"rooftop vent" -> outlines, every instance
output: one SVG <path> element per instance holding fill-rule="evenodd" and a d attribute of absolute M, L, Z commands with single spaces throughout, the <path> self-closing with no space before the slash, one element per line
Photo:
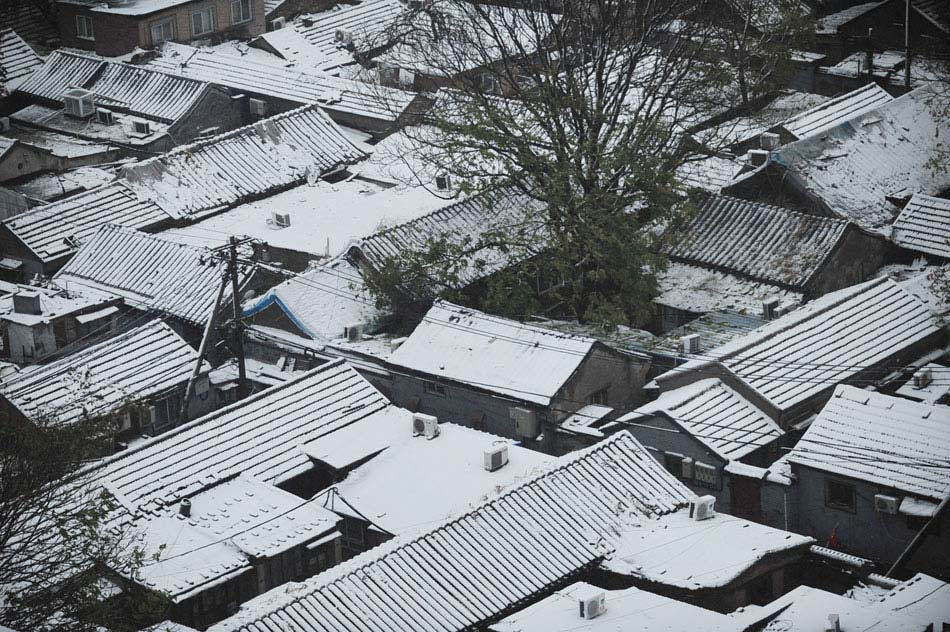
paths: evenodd
<path fill-rule="evenodd" d="M 710 495 L 705 495 L 690 501 L 689 508 L 689 518 L 696 521 L 700 521 L 712 518 L 715 514 L 714 507 L 715 501 L 715 497 Z"/>
<path fill-rule="evenodd" d="M 493 472 L 498 470 L 508 463 L 508 445 L 502 444 L 484 451 L 484 468 L 486 471 Z"/>
<path fill-rule="evenodd" d="M 413 436 L 423 436 L 427 439 L 431 440 L 439 435 L 439 427 L 437 418 L 433 416 L 420 413 L 414 413 L 412 420 Z"/>
<path fill-rule="evenodd" d="M 701 338 L 699 334 L 692 334 L 681 337 L 680 340 L 682 347 L 682 353 L 686 355 L 697 354 L 701 351 Z"/>
<path fill-rule="evenodd" d="M 925 388 L 931 384 L 933 378 L 932 369 L 929 367 L 924 367 L 917 371 L 913 376 L 913 384 L 914 388 L 921 389 Z"/>
<path fill-rule="evenodd" d="M 186 518 L 191 516 L 191 502 L 189 498 L 185 498 L 180 501 L 179 509 L 179 513 Z"/>
<path fill-rule="evenodd" d="M 601 591 L 578 601 L 580 617 L 584 619 L 593 619 L 603 614 L 606 610 L 606 593 Z"/>
<path fill-rule="evenodd" d="M 38 315 L 42 313 L 41 304 L 41 298 L 39 293 L 34 291 L 19 292 L 13 295 L 14 312 L 18 314 Z"/>
<path fill-rule="evenodd" d="M 763 318 L 767 320 L 773 320 L 779 316 L 780 299 L 776 297 L 772 297 L 762 301 L 762 310 Z"/>
<path fill-rule="evenodd" d="M 87 118 L 91 116 L 95 113 L 95 105 L 93 92 L 78 88 L 74 88 L 66 91 L 63 95 L 64 108 L 67 115 L 79 118 Z"/>

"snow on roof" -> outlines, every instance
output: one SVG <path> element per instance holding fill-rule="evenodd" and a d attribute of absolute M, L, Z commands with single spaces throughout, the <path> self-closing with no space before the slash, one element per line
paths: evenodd
<path fill-rule="evenodd" d="M 15 112 L 10 116 L 13 122 L 25 127 L 37 127 L 72 136 L 78 139 L 106 143 L 150 149 L 149 145 L 165 136 L 169 131 L 169 124 L 153 120 L 149 122 L 149 131 L 146 135 L 135 130 L 135 121 L 142 118 L 136 115 L 121 113 L 114 113 L 114 124 L 103 124 L 94 118 L 86 119 L 69 116 L 61 106 L 52 107 L 42 104 L 32 104 Z"/>
<path fill-rule="evenodd" d="M 758 280 L 795 288 L 803 288 L 809 281 L 828 261 L 843 237 L 848 226 L 847 221 L 802 214 L 775 206 L 723 196 L 708 196 L 700 207 L 699 212 L 677 236 L 677 240 L 667 251 L 672 258 L 699 265 L 732 272 Z"/>
<path fill-rule="evenodd" d="M 836 35 L 841 27 L 886 3 L 888 0 L 883 0 L 856 5 L 826 16 L 818 20 L 816 26 L 816 32 L 820 35 Z"/>
<path fill-rule="evenodd" d="M 225 263 L 206 250 L 183 245 L 117 225 L 105 225 L 98 231 L 54 277 L 55 283 L 88 292 L 121 296 L 127 304 L 142 310 L 152 310 L 198 324 L 204 324 L 210 316 L 221 281 Z M 253 270 L 247 266 L 241 266 L 241 285 L 246 283 Z"/>
<path fill-rule="evenodd" d="M 43 65 L 32 73 L 17 89 L 18 93 L 37 98 L 61 103 L 64 90 L 70 88 L 83 88 L 89 84 L 100 71 L 104 63 L 101 59 L 91 56 L 57 50 L 49 55 Z"/>
<path fill-rule="evenodd" d="M 231 88 L 280 99 L 303 105 L 317 104 L 331 114 L 356 115 L 390 123 L 395 122 L 410 106 L 416 98 L 415 94 L 400 90 L 335 77 L 313 70 L 302 70 L 275 57 L 273 62 L 263 60 L 261 56 L 231 55 L 224 49 L 195 48 L 185 45 L 167 42 L 162 47 L 160 56 L 146 63 L 147 67 L 176 75 L 188 77 Z"/>
<path fill-rule="evenodd" d="M 415 125 L 406 126 L 382 139 L 373 146 L 373 153 L 357 167 L 357 171 L 362 178 L 394 185 L 427 186 L 434 189 L 438 168 L 431 162 L 423 159 L 427 138 L 435 138 L 438 132 L 430 126 Z"/>
<path fill-rule="evenodd" d="M 584 582 L 576 582 L 488 627 L 491 632 L 619 632 L 654 632 L 662 630 L 666 632 L 741 632 L 744 628 L 728 616 L 687 603 L 632 587 L 622 590 L 605 590 Z M 606 612 L 592 619 L 584 619 L 579 614 L 579 601 L 602 593 L 606 594 Z"/>
<path fill-rule="evenodd" d="M 893 224 L 891 238 L 898 245 L 904 248 L 945 258 L 950 258 L 950 199 L 932 197 L 918 193 L 913 196 Z"/>
<path fill-rule="evenodd" d="M 780 95 L 758 110 L 746 115 L 726 121 L 707 132 L 698 134 L 701 139 L 709 134 L 713 143 L 718 145 L 727 140 L 729 145 L 752 141 L 762 134 L 781 126 L 783 122 L 828 101 L 828 97 L 807 92 L 791 91 Z"/>
<path fill-rule="evenodd" d="M 752 280 L 730 273 L 674 261 L 658 277 L 658 296 L 653 300 L 659 304 L 690 312 L 701 313 L 726 310 L 742 313 L 761 313 L 763 300 L 777 298 L 783 308 L 795 306 L 803 302 L 803 294 L 771 283 Z"/>
<path fill-rule="evenodd" d="M 141 198 L 155 201 L 162 208 L 180 215 L 196 217 L 241 203 L 250 197 L 258 197 L 306 181 L 315 180 L 327 173 L 363 158 L 363 154 L 341 132 L 338 126 L 316 107 L 306 106 L 203 141 L 180 147 L 158 157 L 125 166 L 121 171 L 122 176 Z"/>
<path fill-rule="evenodd" d="M 950 265 L 942 266 L 922 266 L 918 269 L 912 269 L 907 271 L 912 277 L 900 280 L 900 286 L 923 302 L 933 314 L 943 317 L 950 315 Z M 904 276 L 902 273 L 897 276 Z"/>
<path fill-rule="evenodd" d="M 823 133 L 785 146 L 771 156 L 770 161 L 784 166 L 803 187 L 819 197 L 836 214 L 853 220 L 864 228 L 881 230 L 892 222 L 896 214 L 886 197 L 908 197 L 916 193 L 935 194 L 950 186 L 950 172 L 932 168 L 930 163 L 942 147 L 943 139 L 950 135 L 950 124 L 936 115 L 944 98 L 929 86 L 915 90 L 874 109 L 865 112 Z"/>
<path fill-rule="evenodd" d="M 272 306 L 280 308 L 303 333 L 318 341 L 327 341 L 342 337 L 347 326 L 357 323 L 372 323 L 377 316 L 374 300 L 365 285 L 358 269 L 343 258 L 336 258 L 323 265 L 293 277 L 271 289 L 244 307 L 243 317 L 251 317 Z"/>
<path fill-rule="evenodd" d="M 140 116 L 168 123 L 172 123 L 189 112 L 201 96 L 209 90 L 208 83 L 154 71 L 146 68 L 114 63 L 106 63 L 102 73 L 88 88 L 95 94 L 97 105 L 111 109 L 130 112 Z"/>
<path fill-rule="evenodd" d="M 704 314 L 698 318 L 672 330 L 663 337 L 656 340 L 649 346 L 649 350 L 656 350 L 672 352 L 678 355 L 692 355 L 683 353 L 682 337 L 695 334 L 700 336 L 700 355 L 705 355 L 706 351 L 719 347 L 758 328 L 768 321 L 757 315 L 743 314 L 727 311 L 718 311 Z"/>
<path fill-rule="evenodd" d="M 385 411 L 390 405 L 382 395 L 350 367 L 338 361 L 323 365 L 295 378 L 254 394 L 243 400 L 173 429 L 97 463 L 87 471 L 90 482 L 108 486 L 127 508 L 161 513 L 164 508 L 207 487 L 210 483 L 240 474 L 271 484 L 279 484 L 312 469 L 311 461 L 300 446 L 339 428 Z"/>
<path fill-rule="evenodd" d="M 593 447 L 559 459 L 554 468 L 507 491 L 466 514 L 413 537 L 398 537 L 300 584 L 273 590 L 243 605 L 238 614 L 210 628 L 212 632 L 247 630 L 274 632 L 285 630 L 289 619 L 307 628 L 335 630 L 369 626 L 379 632 L 400 632 L 408 628 L 446 632 L 477 627 L 511 607 L 602 559 L 613 549 L 614 531 L 622 521 L 666 514 L 684 506 L 693 495 L 658 464 L 634 438 L 623 431 Z"/>
<path fill-rule="evenodd" d="M 145 15 L 172 8 L 190 2 L 190 0 L 122 0 L 118 2 L 103 2 L 99 0 L 79 0 L 79 3 L 91 5 L 91 10 L 95 12 L 120 15 L 135 16 Z"/>
<path fill-rule="evenodd" d="M 193 628 L 168 620 L 166 620 L 157 624 L 144 628 L 138 632 L 199 632 Z"/>
<path fill-rule="evenodd" d="M 0 296 L 0 319 L 29 326 L 34 324 L 48 322 L 60 317 L 89 311 L 106 303 L 115 302 L 112 298 L 100 296 L 84 296 L 55 287 L 48 288 L 25 285 L 13 285 L 8 288 L 4 283 L 3 292 Z M 39 297 L 39 314 L 29 314 L 17 312 L 15 307 L 14 295 L 33 294 Z"/>
<path fill-rule="evenodd" d="M 388 359 L 392 365 L 463 383 L 518 399 L 547 406 L 578 369 L 598 343 L 594 339 L 566 334 L 499 317 L 438 300 L 409 337 Z"/>
<path fill-rule="evenodd" d="M 880 604 L 898 613 L 922 622 L 933 624 L 933 630 L 941 630 L 950 624 L 950 584 L 924 574 L 919 573 L 901 584 L 879 599 Z"/>
<path fill-rule="evenodd" d="M 66 158 L 77 158 L 102 154 L 118 149 L 110 144 L 81 139 L 47 130 L 16 126 L 4 132 L 5 136 L 17 139 L 22 143 L 36 147 L 49 152 L 54 156 Z"/>
<path fill-rule="evenodd" d="M 117 223 L 130 228 L 148 228 L 172 219 L 171 215 L 152 202 L 141 200 L 123 182 L 117 182 L 46 205 L 38 207 L 4 221 L 4 225 L 30 250 L 42 261 L 51 261 L 74 252 L 80 244 L 93 237 L 98 230 L 107 223 Z"/>
<path fill-rule="evenodd" d="M 327 465 L 336 470 L 343 471 L 399 442 L 400 438 L 408 435 L 412 420 L 412 413 L 404 409 L 391 407 L 380 413 L 360 420 L 329 433 L 308 443 L 304 448 L 308 456 Z"/>
<path fill-rule="evenodd" d="M 677 179 L 685 186 L 698 188 L 711 193 L 719 193 L 726 186 L 732 182 L 742 169 L 742 165 L 731 159 L 715 156 L 710 156 L 699 160 L 686 162 L 677 169 L 676 174 Z"/>
<path fill-rule="evenodd" d="M 648 415 L 660 412 L 665 413 L 688 432 L 726 460 L 740 459 L 755 450 L 776 440 L 784 434 L 780 427 L 761 410 L 719 379 L 709 378 L 661 394 L 659 398 L 617 419 L 621 423 L 627 421 L 638 422 Z"/>
<path fill-rule="evenodd" d="M 885 105 L 894 99 L 891 95 L 875 83 L 870 83 L 851 92 L 836 97 L 785 121 L 781 126 L 797 139 L 801 139 L 819 134 L 874 108 Z"/>
<path fill-rule="evenodd" d="M 771 402 L 780 410 L 786 410 L 860 374 L 867 369 L 890 359 L 908 348 L 940 333 L 941 327 L 924 304 L 892 280 L 880 278 L 825 295 L 723 346 L 708 352 L 707 356 L 716 358 L 737 377 Z M 708 360 L 691 360 L 665 376 L 691 371 L 702 371 L 708 366 Z"/>
<path fill-rule="evenodd" d="M 64 357 L 49 364 L 31 366 L 0 381 L 0 391 L 6 399 L 28 418 L 38 420 L 47 418 L 58 423 L 70 423 L 84 418 L 113 414 L 127 404 L 142 401 L 186 382 L 194 369 L 197 358 L 197 352 L 161 320 L 156 320 L 125 333 Z"/>
<path fill-rule="evenodd" d="M 40 57 L 12 28 L 0 29 L 0 78 L 0 95 L 13 92 L 22 81 L 33 72 L 35 68 L 43 63 Z"/>
<path fill-rule="evenodd" d="M 950 407 L 923 404 L 843 385 L 836 388 L 834 394 L 787 458 L 792 463 L 878 484 L 939 501 L 950 492 Z"/>
<path fill-rule="evenodd" d="M 386 531 L 400 535 L 416 533 L 469 510 L 514 484 L 537 475 L 540 469 L 554 461 L 553 457 L 512 444 L 509 440 L 451 423 L 440 423 L 440 435 L 433 440 L 411 435 L 411 424 L 406 417 L 389 421 L 397 427 L 394 439 L 382 453 L 354 470 L 336 486 L 337 494 L 347 503 L 331 507 L 346 515 L 353 513 L 348 505 Z M 498 470 L 489 473 L 484 467 L 484 452 L 499 445 L 507 445 L 509 462 Z"/>

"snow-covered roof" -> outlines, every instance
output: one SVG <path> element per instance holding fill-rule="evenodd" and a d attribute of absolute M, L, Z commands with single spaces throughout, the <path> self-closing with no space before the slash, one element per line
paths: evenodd
<path fill-rule="evenodd" d="M 668 332 L 664 337 L 654 340 L 648 349 L 671 352 L 678 356 L 691 356 L 683 351 L 682 337 L 695 334 L 700 336 L 700 350 L 698 355 L 704 355 L 709 350 L 722 346 L 736 338 L 749 333 L 767 322 L 760 313 L 755 315 L 728 311 L 717 311 L 704 314 L 698 318 Z"/>
<path fill-rule="evenodd" d="M 683 230 L 677 233 L 677 240 L 668 250 L 668 254 L 675 259 L 720 270 L 732 272 L 754 279 L 793 288 L 803 288 L 809 281 L 829 260 L 848 228 L 847 221 L 798 213 L 776 206 L 729 197 L 708 196 L 701 205 L 698 213 Z"/>
<path fill-rule="evenodd" d="M 577 582 L 489 626 L 490 632 L 620 632 L 699 632 L 741 632 L 743 627 L 728 616 L 684 602 L 633 587 L 623 590 L 605 590 L 584 582 Z M 606 612 L 592 619 L 585 619 L 579 615 L 579 601 L 605 593 Z"/>
<path fill-rule="evenodd" d="M 82 139 L 51 131 L 33 128 L 15 126 L 5 132 L 3 136 L 16 139 L 22 143 L 47 151 L 54 156 L 70 159 L 99 155 L 105 155 L 110 151 L 117 151 L 116 147 L 105 143 Z M 78 169 L 54 175 L 62 177 L 67 177 Z"/>
<path fill-rule="evenodd" d="M 842 10 L 819 19 L 816 25 L 816 32 L 820 35 L 836 35 L 841 27 L 886 3 L 889 0 L 880 0 L 853 6 Z"/>
<path fill-rule="evenodd" d="M 31 97 L 53 101 L 60 102 L 64 91 L 72 87 L 84 87 L 92 82 L 101 69 L 104 63 L 100 58 L 56 50 L 52 52 L 41 67 L 32 73 L 18 88 L 17 92 Z"/>
<path fill-rule="evenodd" d="M 912 0 L 912 5 L 915 10 L 933 25 L 946 34 L 950 34 L 950 10 L 945 3 L 940 0 Z"/>
<path fill-rule="evenodd" d="M 42 261 L 51 261 L 74 252 L 80 244 L 91 238 L 106 223 L 116 223 L 133 229 L 140 228 L 145 229 L 167 221 L 173 218 L 156 204 L 139 199 L 123 182 L 117 182 L 46 205 L 38 207 L 4 221 L 5 226 L 31 251 Z"/>
<path fill-rule="evenodd" d="M 100 296 L 83 296 L 75 292 L 69 292 L 57 287 L 41 287 L 0 282 L 0 319 L 28 326 L 39 323 L 48 323 L 63 316 L 74 315 L 96 311 L 105 304 L 117 302 L 116 298 Z M 16 312 L 14 296 L 19 294 L 33 294 L 38 297 L 39 305 L 38 315 Z"/>
<path fill-rule="evenodd" d="M 271 61 L 265 61 L 259 56 L 231 55 L 224 49 L 196 48 L 180 44 L 166 42 L 162 47 L 160 56 L 147 62 L 147 67 L 173 74 L 200 80 L 235 89 L 268 96 L 299 104 L 317 104 L 331 114 L 354 115 L 391 123 L 407 110 L 416 98 L 415 94 L 404 91 L 331 76 L 315 70 L 301 69 L 276 57 Z"/>
<path fill-rule="evenodd" d="M 396 426 L 395 437 L 382 453 L 354 470 L 336 486 L 337 494 L 346 502 L 338 504 L 336 500 L 331 507 L 344 515 L 351 515 L 354 510 L 371 520 L 374 525 L 396 535 L 413 534 L 467 511 L 514 484 L 537 475 L 542 467 L 551 463 L 555 459 L 541 453 L 515 445 L 510 440 L 450 423 L 440 423 L 440 435 L 432 440 L 412 435 L 409 420 L 397 418 L 389 421 Z M 484 452 L 498 445 L 507 445 L 509 462 L 493 473 L 484 469 Z"/>
<path fill-rule="evenodd" d="M 757 138 L 763 133 L 779 128 L 785 121 L 817 107 L 828 101 L 828 97 L 807 92 L 792 91 L 781 94 L 759 109 L 746 115 L 726 121 L 706 132 L 698 132 L 697 136 L 717 146 L 722 145 L 724 141 L 730 145 L 749 142 Z"/>
<path fill-rule="evenodd" d="M 389 358 L 391 365 L 458 382 L 532 403 L 548 405 L 599 343 L 594 339 L 562 333 L 499 317 L 438 300 L 411 334 Z"/>
<path fill-rule="evenodd" d="M 76 3 L 90 5 L 92 11 L 96 12 L 127 16 L 142 16 L 175 7 L 189 2 L 191 0 L 126 0 L 107 2 L 103 2 L 99 0 L 71 0 Z"/>
<path fill-rule="evenodd" d="M 57 423 L 71 423 L 85 417 L 96 417 L 114 413 L 127 404 L 139 402 L 186 382 L 194 369 L 197 359 L 197 352 L 161 320 L 157 320 L 66 356 L 49 364 L 31 366 L 0 381 L 0 393 L 26 417 L 36 420 L 48 419 Z"/>
<path fill-rule="evenodd" d="M 917 193 L 913 196 L 893 224 L 891 238 L 899 246 L 912 250 L 945 258 L 950 258 L 950 199 L 938 198 Z"/>
<path fill-rule="evenodd" d="M 683 186 L 697 188 L 712 193 L 719 193 L 723 187 L 729 185 L 740 172 L 742 168 L 741 164 L 731 159 L 717 156 L 709 156 L 702 159 L 686 162 L 677 169 L 676 174 L 677 179 Z"/>
<path fill-rule="evenodd" d="M 106 225 L 99 230 L 53 278 L 56 284 L 91 294 L 98 293 L 121 296 L 127 304 L 142 310 L 152 310 L 190 322 L 203 325 L 209 318 L 221 283 L 225 262 L 203 249 L 180 244 L 117 225 Z M 240 268 L 240 285 L 246 283 L 253 269 L 243 264 Z"/>
<path fill-rule="evenodd" d="M 0 76 L 2 80 L 0 84 L 0 95 L 13 92 L 22 81 L 34 71 L 36 67 L 44 63 L 39 56 L 13 29 L 3 28 L 0 32 Z"/>
<path fill-rule="evenodd" d="M 614 548 L 614 530 L 626 520 L 664 515 L 684 506 L 693 495 L 658 464 L 636 440 L 624 431 L 592 447 L 557 460 L 556 467 L 507 491 L 467 513 L 416 536 L 396 538 L 289 589 L 280 587 L 244 604 L 238 614 L 209 628 L 213 632 L 248 630 L 275 632 L 286 630 L 288 620 L 307 629 L 343 630 L 364 627 L 382 632 L 400 632 L 409 628 L 441 632 L 474 629 L 512 606 L 602 559 Z"/>
<path fill-rule="evenodd" d="M 939 501 L 950 493 L 950 408 L 937 405 L 928 405 L 843 385 L 837 387 L 833 395 L 787 458 L 791 463 L 870 482 Z"/>
<path fill-rule="evenodd" d="M 726 460 L 740 459 L 751 452 L 778 439 L 784 434 L 780 427 L 761 410 L 719 379 L 709 378 L 661 394 L 659 398 L 617 419 L 618 423 L 629 422 L 640 423 L 644 417 L 660 412 L 667 415 L 688 432 Z"/>
<path fill-rule="evenodd" d="M 803 300 L 803 292 L 790 290 L 768 282 L 757 281 L 723 271 L 676 261 L 672 261 L 665 270 L 657 276 L 659 293 L 654 299 L 656 303 L 686 311 L 700 313 L 726 310 L 742 313 L 761 314 L 763 300 L 778 298 L 783 309 L 799 305 Z"/>
<path fill-rule="evenodd" d="M 898 613 L 923 622 L 933 624 L 933 630 L 940 630 L 950 624 L 950 584 L 924 574 L 918 573 L 908 580 L 903 582 L 878 600 L 880 604 Z"/>
<path fill-rule="evenodd" d="M 825 295 L 723 346 L 708 352 L 707 357 L 717 358 L 733 374 L 782 411 L 787 410 L 898 355 L 914 345 L 940 335 L 941 328 L 925 304 L 895 282 L 886 278 L 880 278 Z M 703 372 L 709 368 L 709 360 L 698 359 L 690 361 L 658 379 L 691 371 Z"/>
<path fill-rule="evenodd" d="M 782 127 L 798 140 L 819 134 L 859 115 L 864 112 L 886 104 L 894 99 L 891 95 L 875 83 L 870 83 L 851 92 L 838 96 L 783 122 Z"/>
<path fill-rule="evenodd" d="M 177 148 L 160 156 L 123 167 L 120 174 L 142 199 L 152 200 L 168 212 L 195 218 L 207 213 L 221 210 L 245 201 L 250 197 L 257 197 L 307 181 L 314 181 L 327 173 L 364 158 L 364 154 L 350 142 L 335 123 L 315 106 L 305 106 L 212 138 Z"/>

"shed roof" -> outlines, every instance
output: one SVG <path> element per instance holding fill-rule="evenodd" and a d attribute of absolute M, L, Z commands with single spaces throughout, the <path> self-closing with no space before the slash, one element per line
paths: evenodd
<path fill-rule="evenodd" d="M 125 405 L 141 401 L 188 381 L 197 360 L 197 352 L 167 325 L 159 319 L 125 333 L 64 357 L 49 364 L 31 366 L 0 381 L 0 393 L 28 418 L 66 423 L 78 421 L 84 417 L 93 417 L 115 413 Z M 205 362 L 205 370 L 211 369 Z"/>
<path fill-rule="evenodd" d="M 598 344 L 594 339 L 562 333 L 499 317 L 438 300 L 409 337 L 388 359 L 392 365 L 463 383 L 521 400 L 547 406 Z"/>
<path fill-rule="evenodd" d="M 699 213 L 682 232 L 682 237 L 667 251 L 672 258 L 735 273 L 755 279 L 801 289 L 826 263 L 843 237 L 848 225 L 846 221 L 797 213 L 780 207 L 723 196 L 707 197 L 700 207 Z"/>
<path fill-rule="evenodd" d="M 803 293 L 799 290 L 788 289 L 767 281 L 760 281 L 726 271 L 677 261 L 672 261 L 663 272 L 658 275 L 658 294 L 653 301 L 659 304 L 694 313 L 705 313 L 724 310 L 742 313 L 761 314 L 763 301 L 770 299 L 778 299 L 782 310 L 793 307 L 803 302 Z"/>
<path fill-rule="evenodd" d="M 2 83 L 0 83 L 0 95 L 11 92 L 43 62 L 37 53 L 12 29 L 0 29 L 0 76 L 2 76 Z"/>
<path fill-rule="evenodd" d="M 865 112 L 893 101 L 893 97 L 876 83 L 871 83 L 852 91 L 836 97 L 787 120 L 781 126 L 797 139 L 801 139 L 821 133 L 855 117 Z"/>
<path fill-rule="evenodd" d="M 471 511 L 413 538 L 396 538 L 301 584 L 295 591 L 275 590 L 247 603 L 237 615 L 209 628 L 214 632 L 245 630 L 265 631 L 308 630 L 375 630 L 379 632 L 421 628 L 436 632 L 473 628 L 603 558 L 611 550 L 612 532 L 624 519 L 665 515 L 685 505 L 693 495 L 660 466 L 630 434 L 621 432 L 593 447 L 561 459 L 555 468 L 515 487 Z"/>
<path fill-rule="evenodd" d="M 166 240 L 118 225 L 106 225 L 101 228 L 54 277 L 55 283 L 87 292 L 121 296 L 126 303 L 142 310 L 152 310 L 197 324 L 204 324 L 210 317 L 222 278 L 225 261 L 216 258 L 206 249 L 193 247 Z M 245 284 L 253 270 L 248 266 L 240 266 L 241 285 Z"/>
<path fill-rule="evenodd" d="M 913 196 L 893 224 L 891 238 L 899 246 L 915 251 L 950 259 L 950 199 L 938 198 L 917 193 Z"/>
<path fill-rule="evenodd" d="M 870 482 L 939 501 L 950 493 L 950 409 L 942 406 L 923 404 L 843 385 L 835 389 L 834 394 L 786 459 L 791 463 Z"/>
<path fill-rule="evenodd" d="M 103 66 L 105 62 L 99 58 L 87 56 L 71 52 L 56 50 L 51 53 L 41 67 L 33 72 L 27 80 L 20 84 L 17 92 L 33 97 L 52 101 L 61 102 L 63 93 L 66 89 L 75 87 L 84 88 L 92 82 Z"/>

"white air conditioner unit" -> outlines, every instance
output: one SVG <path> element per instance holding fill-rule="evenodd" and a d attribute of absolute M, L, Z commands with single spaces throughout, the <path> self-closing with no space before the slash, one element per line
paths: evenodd
<path fill-rule="evenodd" d="M 779 134 L 766 132 L 760 135 L 760 149 L 768 151 L 774 151 L 779 149 L 781 141 Z"/>
<path fill-rule="evenodd" d="M 681 337 L 680 340 L 682 347 L 682 353 L 687 355 L 700 353 L 701 347 L 701 338 L 699 334 L 692 334 Z"/>
<path fill-rule="evenodd" d="M 291 224 L 291 218 L 289 213 L 284 213 L 272 212 L 271 217 L 271 223 L 276 226 L 280 228 L 288 228 Z"/>
<path fill-rule="evenodd" d="M 344 337 L 349 341 L 354 342 L 362 340 L 363 328 L 363 323 L 355 323 L 345 326 L 344 331 Z"/>
<path fill-rule="evenodd" d="M 705 495 L 690 501 L 689 508 L 689 518 L 696 521 L 700 521 L 712 518 L 715 514 L 714 507 L 716 498 L 710 495 Z"/>
<path fill-rule="evenodd" d="M 530 439 L 536 439 L 540 434 L 540 427 L 537 412 L 533 410 L 520 407 L 513 407 L 509 409 L 509 417 L 514 422 L 515 430 L 515 434 L 520 437 Z"/>
<path fill-rule="evenodd" d="M 423 436 L 427 439 L 432 439 L 438 436 L 440 431 L 439 429 L 438 420 L 435 416 L 418 413 L 414 413 L 412 419 L 413 436 Z"/>
<path fill-rule="evenodd" d="M 158 419 L 158 410 L 156 406 L 152 405 L 153 406 L 148 406 L 147 411 L 147 416 L 150 424 L 156 424 Z"/>
<path fill-rule="evenodd" d="M 114 115 L 112 111 L 104 108 L 97 108 L 96 113 L 97 121 L 104 125 L 113 125 L 115 121 Z"/>
<path fill-rule="evenodd" d="M 352 44 L 353 39 L 353 35 L 351 31 L 347 29 L 337 29 L 334 34 L 334 38 L 337 43 L 347 46 Z"/>
<path fill-rule="evenodd" d="M 718 483 L 718 473 L 716 467 L 702 462 L 696 461 L 693 467 L 694 475 L 694 479 L 699 483 L 715 487 Z"/>
<path fill-rule="evenodd" d="M 150 122 L 140 119 L 133 119 L 133 127 L 134 133 L 143 135 L 147 135 L 151 133 L 150 126 Z"/>
<path fill-rule="evenodd" d="M 66 91 L 63 95 L 64 106 L 66 114 L 74 117 L 85 118 L 92 116 L 95 112 L 95 105 L 93 93 L 87 90 L 77 88 L 73 88 Z"/>
<path fill-rule="evenodd" d="M 694 460 L 690 457 L 684 457 L 681 463 L 681 477 L 684 478 L 689 479 L 693 478 L 694 474 Z"/>
<path fill-rule="evenodd" d="M 286 26 L 286 17 L 279 17 L 271 21 L 271 30 L 280 30 Z"/>
<path fill-rule="evenodd" d="M 606 610 L 606 592 L 600 592 L 584 599 L 580 599 L 578 603 L 579 607 L 579 614 L 582 619 L 593 619 L 603 614 Z"/>
<path fill-rule="evenodd" d="M 123 431 L 131 429 L 132 426 L 131 415 L 129 412 L 125 412 L 120 415 L 119 423 L 118 426 L 119 426 L 118 430 Z"/>
<path fill-rule="evenodd" d="M 490 472 L 493 472 L 498 470 L 508 463 L 508 445 L 499 445 L 484 451 L 484 469 Z"/>
<path fill-rule="evenodd" d="M 778 309 L 780 305 L 780 299 L 776 297 L 766 299 L 762 301 L 762 310 L 763 318 L 767 320 L 774 320 L 778 315 Z"/>
<path fill-rule="evenodd" d="M 933 377 L 931 368 L 926 367 L 917 371 L 913 376 L 913 382 L 914 388 L 922 389 L 931 384 Z"/>
<path fill-rule="evenodd" d="M 874 497 L 874 506 L 876 511 L 880 513 L 894 514 L 898 513 L 899 499 L 895 497 L 882 494 L 876 494 Z"/>
<path fill-rule="evenodd" d="M 261 117 L 265 117 L 267 110 L 266 106 L 266 102 L 260 99 L 254 98 L 249 98 L 248 102 L 249 104 L 250 113 L 254 116 Z"/>

